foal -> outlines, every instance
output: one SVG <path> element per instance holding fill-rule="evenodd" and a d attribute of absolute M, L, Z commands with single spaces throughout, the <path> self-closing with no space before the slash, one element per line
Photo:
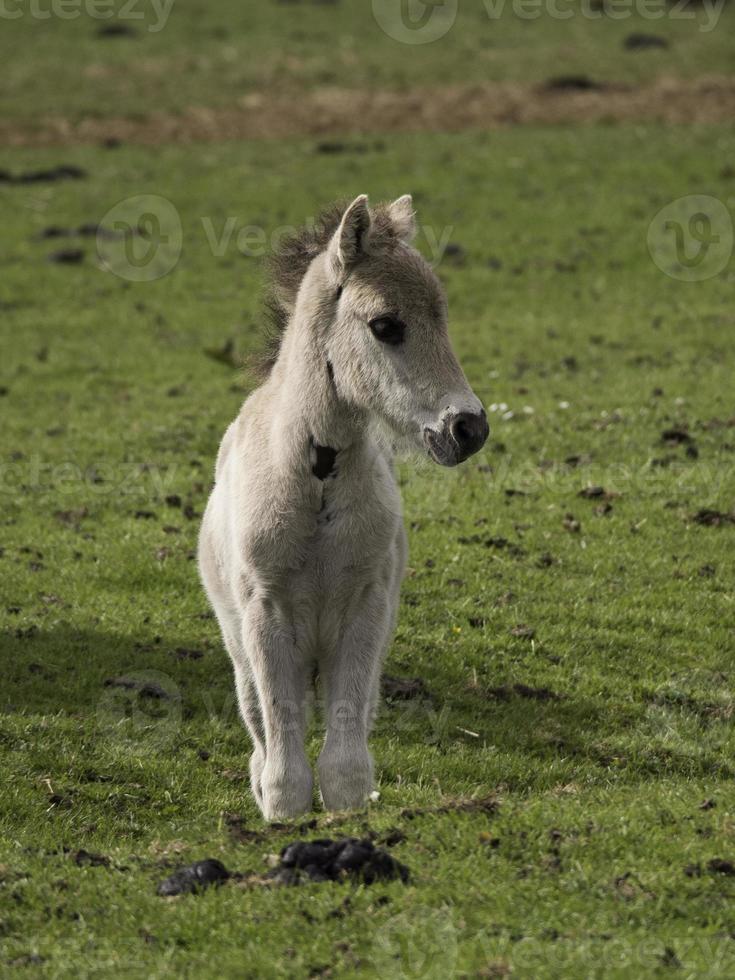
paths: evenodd
<path fill-rule="evenodd" d="M 254 746 L 250 762 L 251 789 L 266 820 L 291 818 L 312 808 L 313 777 L 304 750 L 307 686 L 317 668 L 325 697 L 326 738 L 317 765 L 322 801 L 331 810 L 358 808 L 373 790 L 373 767 L 367 740 L 378 697 L 381 665 L 394 629 L 407 551 L 399 491 L 392 470 L 393 446 L 418 449 L 443 466 L 455 466 L 480 449 L 488 436 L 487 417 L 450 348 L 445 295 L 430 266 L 411 245 L 416 226 L 410 195 L 371 210 L 362 195 L 346 209 L 333 208 L 317 227 L 302 232 L 285 245 L 274 264 L 273 304 L 283 330 L 268 379 L 250 395 L 222 440 L 216 466 L 216 481 L 204 516 L 199 545 L 199 570 L 233 664 L 240 708 Z"/>

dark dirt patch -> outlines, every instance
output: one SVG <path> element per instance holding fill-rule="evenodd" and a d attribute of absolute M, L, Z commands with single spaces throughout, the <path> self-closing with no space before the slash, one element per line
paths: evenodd
<path fill-rule="evenodd" d="M 517 624 L 510 629 L 510 634 L 515 637 L 525 639 L 533 639 L 536 632 L 534 628 L 526 624 Z"/>
<path fill-rule="evenodd" d="M 558 559 L 549 553 L 543 553 L 538 559 L 536 563 L 537 567 L 542 568 L 549 568 L 560 563 Z"/>
<path fill-rule="evenodd" d="M 400 816 L 411 821 L 418 817 L 432 815 L 440 815 L 450 813 L 484 813 L 494 815 L 499 810 L 499 804 L 495 796 L 476 799 L 461 799 L 450 800 L 442 804 L 435 806 L 411 808 L 407 808 L 400 811 Z"/>
<path fill-rule="evenodd" d="M 636 875 L 632 872 L 626 872 L 615 879 L 613 884 L 616 891 L 621 897 L 627 900 L 633 900 L 642 897 L 651 899 L 655 897 L 653 893 L 646 889 Z"/>
<path fill-rule="evenodd" d="M 203 658 L 204 652 L 197 649 L 178 647 L 173 652 L 177 660 L 197 660 Z"/>
<path fill-rule="evenodd" d="M 372 144 L 364 143 L 347 142 L 336 140 L 325 140 L 317 143 L 315 147 L 315 152 L 319 154 L 328 155 L 354 154 L 361 155 L 374 151 L 383 151 L 385 147 L 383 143 L 378 141 Z"/>
<path fill-rule="evenodd" d="M 54 517 L 63 525 L 77 529 L 83 519 L 89 516 L 89 510 L 85 507 L 67 510 L 58 510 L 54 512 Z"/>
<path fill-rule="evenodd" d="M 81 168 L 73 165 L 60 165 L 55 167 L 43 170 L 36 170 L 13 174 L 5 170 L 0 171 L 0 182 L 15 184 L 23 184 L 49 182 L 54 182 L 66 179 L 84 179 L 88 173 Z"/>
<path fill-rule="evenodd" d="M 592 462 L 592 457 L 588 454 L 583 453 L 581 454 L 573 454 L 565 458 L 564 463 L 571 468 L 576 468 L 580 466 L 586 465 Z"/>
<path fill-rule="evenodd" d="M 425 698 L 429 697 L 429 693 L 424 681 L 420 678 L 400 678 L 384 675 L 381 681 L 381 686 L 383 697 L 389 700 L 408 700 L 418 698 Z"/>
<path fill-rule="evenodd" d="M 57 226 L 50 226 L 41 230 L 37 237 L 40 240 L 45 240 L 68 237 L 88 237 L 103 238 L 107 240 L 119 240 L 137 232 L 118 232 L 90 222 L 82 224 L 75 228 L 68 228 Z"/>
<path fill-rule="evenodd" d="M 692 520 L 695 523 L 704 526 L 716 527 L 735 524 L 735 515 L 721 512 L 714 509 L 704 508 L 698 511 L 693 515 Z"/>
<path fill-rule="evenodd" d="M 597 485 L 590 485 L 579 491 L 578 496 L 584 499 L 602 500 L 610 500 L 614 499 L 619 495 L 612 491 L 608 491 L 604 487 Z"/>
<path fill-rule="evenodd" d="M 236 813 L 224 813 L 223 818 L 232 839 L 240 843 L 260 842 L 287 832 L 291 833 L 295 831 L 301 834 L 305 834 L 315 829 L 318 825 L 318 821 L 314 818 L 297 825 L 274 822 L 259 830 L 249 828 L 246 823 L 245 818 Z M 243 773 L 241 778 L 248 779 L 247 774 Z"/>
<path fill-rule="evenodd" d="M 244 818 L 237 814 L 231 813 L 225 813 L 224 818 L 225 824 L 232 839 L 239 843 L 245 843 L 260 842 L 266 839 L 265 835 L 262 831 L 249 828 L 246 824 Z"/>
<path fill-rule="evenodd" d="M 400 828 L 391 828 L 378 838 L 377 839 L 377 843 L 381 843 L 388 847 L 392 847 L 404 842 L 408 839 L 406 835 Z"/>
<path fill-rule="evenodd" d="M 718 858 L 712 858 L 707 865 L 708 870 L 712 872 L 729 876 L 735 876 L 735 864 L 731 861 Z"/>
<path fill-rule="evenodd" d="M 216 361 L 230 367 L 239 368 L 243 367 L 243 361 L 236 353 L 234 339 L 228 338 L 220 348 L 207 348 L 203 351 L 207 356 Z"/>
<path fill-rule="evenodd" d="M 139 32 L 132 26 L 120 23 L 114 23 L 100 26 L 96 32 L 96 36 L 102 38 L 116 38 L 120 37 L 129 38 L 133 38 L 138 37 Z"/>
<path fill-rule="evenodd" d="M 468 536 L 460 536 L 457 540 L 459 544 L 466 545 L 472 545 L 476 544 L 481 545 L 489 549 L 504 550 L 510 555 L 514 557 L 524 557 L 526 553 L 523 548 L 504 537 L 498 536 L 486 537 L 480 534 L 473 534 Z"/>
<path fill-rule="evenodd" d="M 106 867 L 110 865 L 110 859 L 103 855 L 89 852 L 83 849 L 80 849 L 72 854 L 72 860 L 79 866 L 99 866 Z"/>
<path fill-rule="evenodd" d="M 461 266 L 465 264 L 467 256 L 466 250 L 461 244 L 454 242 L 449 242 L 444 248 L 443 258 L 453 265 L 457 266 Z"/>
<path fill-rule="evenodd" d="M 591 79 L 588 75 L 574 74 L 572 75 L 564 75 L 553 77 L 543 84 L 542 91 L 598 91 L 606 88 L 602 84 Z"/>
<path fill-rule="evenodd" d="M 107 687 L 118 688 L 137 691 L 140 696 L 158 700 L 178 700 L 180 696 L 175 692 L 170 692 L 155 682 L 140 680 L 123 676 L 105 679 L 104 686 Z"/>
<path fill-rule="evenodd" d="M 509 701 L 514 697 L 544 702 L 547 701 L 559 701 L 563 699 L 563 696 L 545 687 L 538 688 L 519 683 L 512 685 L 504 685 L 488 689 L 484 692 L 487 696 L 499 701 Z"/>
<path fill-rule="evenodd" d="M 643 33 L 632 33 L 624 39 L 623 45 L 626 50 L 633 51 L 637 51 L 651 49 L 669 49 L 669 44 L 668 40 L 661 36 Z"/>
<path fill-rule="evenodd" d="M 84 253 L 83 249 L 68 248 L 61 249 L 49 254 L 47 258 L 49 262 L 61 264 L 80 264 L 84 258 Z"/>
<path fill-rule="evenodd" d="M 676 428 L 672 428 L 663 431 L 661 435 L 661 441 L 667 446 L 673 446 L 692 443 L 692 438 L 686 430 Z"/>

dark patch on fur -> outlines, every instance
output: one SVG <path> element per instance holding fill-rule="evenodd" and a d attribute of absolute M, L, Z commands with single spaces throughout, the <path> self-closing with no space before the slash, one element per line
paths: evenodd
<path fill-rule="evenodd" d="M 324 481 L 327 477 L 331 475 L 335 468 L 337 452 L 334 448 L 320 445 L 314 442 L 311 442 L 316 453 L 316 461 L 312 467 L 312 472 L 320 481 Z"/>
<path fill-rule="evenodd" d="M 266 262 L 266 285 L 264 302 L 266 314 L 266 337 L 263 353 L 255 359 L 253 366 L 257 374 L 262 377 L 267 376 L 278 358 L 283 337 L 301 284 L 312 261 L 327 248 L 341 221 L 350 202 L 341 201 L 326 208 L 315 221 L 291 235 L 282 238 L 278 249 Z M 370 241 L 372 252 L 392 247 L 398 241 L 390 216 L 387 205 L 379 205 L 370 209 L 372 221 Z M 337 299 L 342 291 L 341 285 L 337 292 Z"/>

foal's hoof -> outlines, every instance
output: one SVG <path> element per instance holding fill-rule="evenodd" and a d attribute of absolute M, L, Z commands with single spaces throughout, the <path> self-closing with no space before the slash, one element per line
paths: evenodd
<path fill-rule="evenodd" d="M 312 810 L 313 778 L 309 769 L 297 776 L 292 773 L 275 778 L 268 773 L 267 764 L 261 777 L 262 800 L 259 804 L 266 820 L 271 821 L 290 820 Z"/>
<path fill-rule="evenodd" d="M 318 766 L 321 798 L 326 809 L 333 811 L 353 810 L 363 808 L 367 802 L 373 789 L 373 769 L 371 757 L 368 755 L 357 760 L 333 762 L 320 759 Z"/>
<path fill-rule="evenodd" d="M 262 774 L 265 764 L 265 755 L 260 749 L 256 749 L 251 755 L 249 765 L 251 790 L 259 808 L 262 810 L 263 806 L 262 786 L 261 785 Z"/>

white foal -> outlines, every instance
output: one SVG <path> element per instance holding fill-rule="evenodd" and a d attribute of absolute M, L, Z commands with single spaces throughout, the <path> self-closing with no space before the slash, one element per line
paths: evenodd
<path fill-rule="evenodd" d="M 361 195 L 346 210 L 335 208 L 319 224 L 287 241 L 274 261 L 273 305 L 283 334 L 267 380 L 249 396 L 223 438 L 216 465 L 216 482 L 203 518 L 198 565 L 233 665 L 240 708 L 254 745 L 250 766 L 252 791 L 266 819 L 292 818 L 312 808 L 313 780 L 304 749 L 307 691 L 316 669 L 324 691 L 326 738 L 317 764 L 323 804 L 332 811 L 361 807 L 373 789 L 373 766 L 367 740 L 378 697 L 381 665 L 394 629 L 407 551 L 399 491 L 391 468 L 394 443 L 419 449 L 441 465 L 454 466 L 481 448 L 489 434 L 486 416 L 456 360 L 448 338 L 445 294 L 429 265 L 411 245 L 416 228 L 410 196 L 371 210 Z"/>

